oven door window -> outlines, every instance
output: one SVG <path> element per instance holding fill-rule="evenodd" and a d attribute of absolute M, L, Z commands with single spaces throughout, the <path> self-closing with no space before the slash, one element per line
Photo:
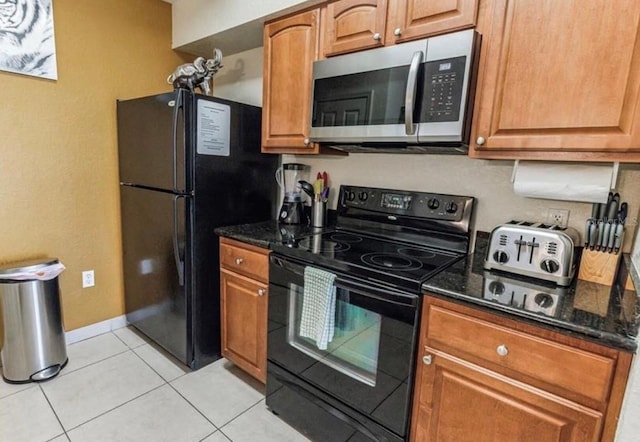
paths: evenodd
<path fill-rule="evenodd" d="M 336 288 L 335 314 L 333 336 L 325 350 L 320 349 L 314 339 L 301 336 L 300 330 L 304 298 L 303 287 L 291 283 L 288 304 L 289 316 L 287 338 L 287 343 L 302 352 L 316 360 L 358 381 L 370 386 L 375 386 L 378 365 L 382 319 L 380 314 L 350 303 L 350 290 Z"/>

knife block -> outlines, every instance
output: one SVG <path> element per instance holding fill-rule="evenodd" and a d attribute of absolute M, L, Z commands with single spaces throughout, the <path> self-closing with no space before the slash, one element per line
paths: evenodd
<path fill-rule="evenodd" d="M 620 252 L 616 254 L 592 250 L 584 248 L 581 257 L 578 279 L 584 280 L 604 285 L 611 286 L 616 276 L 622 253 Z"/>

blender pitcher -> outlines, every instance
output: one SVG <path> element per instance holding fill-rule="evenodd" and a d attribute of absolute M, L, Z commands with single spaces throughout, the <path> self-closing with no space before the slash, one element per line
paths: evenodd
<path fill-rule="evenodd" d="M 283 202 L 278 217 L 278 222 L 286 224 L 305 224 L 309 222 L 304 212 L 304 208 L 302 191 L 298 181 L 303 180 L 307 180 L 308 166 L 303 164 L 295 163 L 286 163 L 276 170 L 275 178 L 283 193 Z"/>

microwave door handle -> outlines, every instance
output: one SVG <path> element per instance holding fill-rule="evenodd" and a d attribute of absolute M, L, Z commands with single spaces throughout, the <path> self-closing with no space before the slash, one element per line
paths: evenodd
<path fill-rule="evenodd" d="M 413 135 L 416 130 L 413 120 L 414 111 L 417 86 L 417 80 L 420 64 L 422 63 L 423 53 L 422 51 L 418 51 L 413 54 L 407 79 L 407 86 L 405 96 L 405 129 L 406 135 Z"/>

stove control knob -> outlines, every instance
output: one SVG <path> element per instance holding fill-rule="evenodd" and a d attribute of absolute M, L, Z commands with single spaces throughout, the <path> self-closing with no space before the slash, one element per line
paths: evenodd
<path fill-rule="evenodd" d="M 554 273 L 558 271 L 559 269 L 559 264 L 555 261 L 550 259 L 546 259 L 541 262 L 540 266 L 543 271 L 550 273 Z"/>
<path fill-rule="evenodd" d="M 344 193 L 345 194 L 347 201 L 354 201 L 356 196 L 354 192 L 348 191 Z"/>
<path fill-rule="evenodd" d="M 493 281 L 489 283 L 488 288 L 489 291 L 493 296 L 498 297 L 504 293 L 505 291 L 505 287 L 503 283 L 498 281 Z"/>
<path fill-rule="evenodd" d="M 366 201 L 368 198 L 368 193 L 364 191 L 361 191 L 358 196 L 360 201 Z"/>
<path fill-rule="evenodd" d="M 505 251 L 501 250 L 497 250 L 493 255 L 493 259 L 497 262 L 503 264 L 504 264 L 509 260 L 509 256 L 508 255 Z"/>
<path fill-rule="evenodd" d="M 439 200 L 435 198 L 432 198 L 428 200 L 427 205 L 430 209 L 434 210 L 438 208 L 440 206 L 440 202 Z"/>
<path fill-rule="evenodd" d="M 458 206 L 454 201 L 450 201 L 445 207 L 445 211 L 450 214 L 452 214 L 456 212 L 458 208 Z"/>

